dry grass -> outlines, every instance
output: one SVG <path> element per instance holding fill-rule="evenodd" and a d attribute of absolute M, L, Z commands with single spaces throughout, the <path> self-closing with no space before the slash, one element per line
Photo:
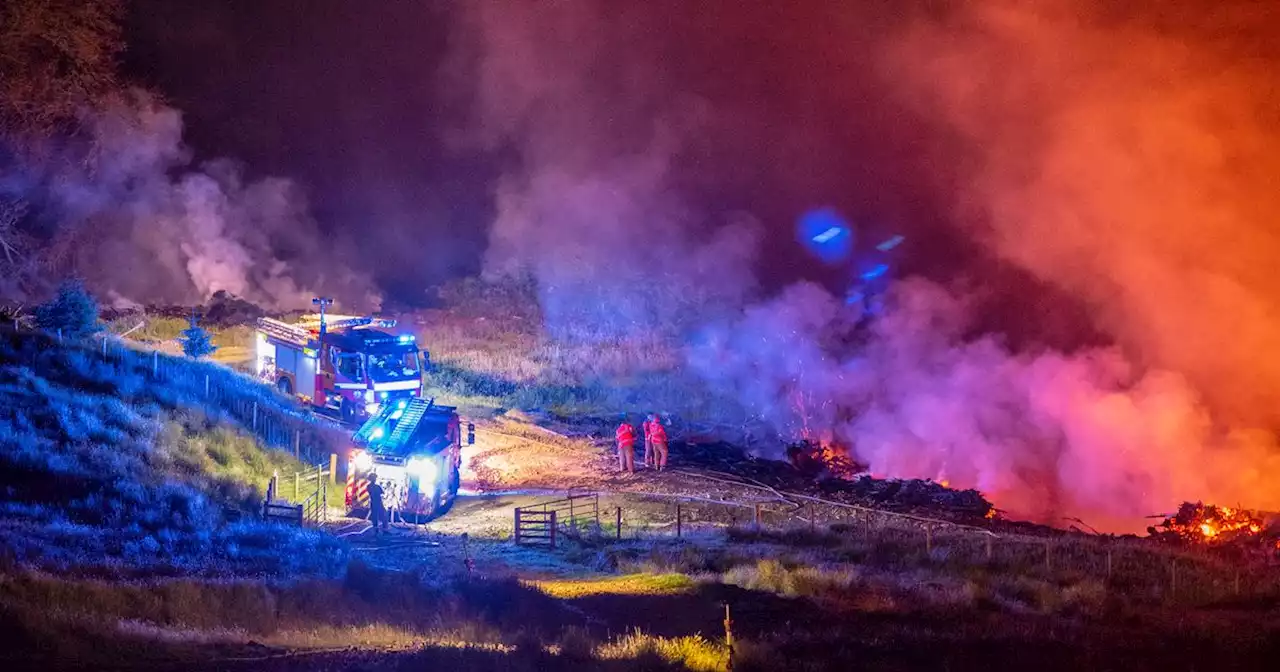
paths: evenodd
<path fill-rule="evenodd" d="M 718 672 L 728 669 L 729 658 L 728 649 L 722 644 L 714 643 L 698 635 L 674 638 L 656 637 L 635 631 L 612 642 L 599 646 L 595 652 L 596 657 L 605 660 L 640 660 L 651 657 L 697 672 Z"/>
<path fill-rule="evenodd" d="M 669 573 L 667 574 L 631 574 L 593 578 L 528 581 L 525 584 L 537 589 L 546 594 L 559 599 L 571 599 L 594 595 L 672 595 L 690 592 L 696 585 L 691 578 L 682 574 Z"/>

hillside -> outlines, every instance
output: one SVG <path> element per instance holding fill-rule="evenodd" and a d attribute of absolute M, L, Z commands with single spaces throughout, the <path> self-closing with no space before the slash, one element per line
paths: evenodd
<path fill-rule="evenodd" d="M 180 366 L 192 375 L 160 383 L 150 374 L 158 359 L 105 357 L 98 344 L 60 345 L 47 336 L 0 331 L 0 477 L 6 490 L 0 513 L 0 548 L 10 560 L 42 570 L 130 576 L 166 574 L 281 574 L 331 573 L 340 570 L 342 548 L 324 535 L 263 525 L 253 519 L 272 472 L 291 474 L 304 466 L 286 452 L 264 449 L 234 418 L 233 405 L 255 398 L 265 407 L 281 404 L 267 391 L 217 366 L 166 358 L 165 367 Z M 204 375 L 211 375 L 220 389 L 239 389 L 238 396 L 204 398 Z M 279 553 L 281 547 L 293 548 L 297 553 Z"/>

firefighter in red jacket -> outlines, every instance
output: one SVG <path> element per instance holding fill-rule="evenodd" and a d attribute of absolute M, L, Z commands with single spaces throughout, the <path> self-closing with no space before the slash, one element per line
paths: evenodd
<path fill-rule="evenodd" d="M 629 474 L 634 474 L 635 432 L 634 426 L 628 422 L 624 415 L 615 433 L 618 450 L 620 469 L 625 471 Z"/>
<path fill-rule="evenodd" d="M 658 471 L 662 471 L 666 466 L 668 454 L 668 440 L 665 429 L 662 424 L 660 419 L 655 414 L 649 422 L 647 432 L 648 444 L 652 444 L 653 458 Z"/>
<path fill-rule="evenodd" d="M 655 420 L 656 414 L 650 413 L 642 424 L 644 440 L 644 447 L 643 460 L 646 468 L 651 468 L 654 466 L 653 455 L 653 447 L 651 437 L 651 427 Z"/>

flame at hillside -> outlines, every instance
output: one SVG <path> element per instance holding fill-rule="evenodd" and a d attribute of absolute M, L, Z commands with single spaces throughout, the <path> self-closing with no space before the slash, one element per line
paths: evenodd
<path fill-rule="evenodd" d="M 1209 505 L 1199 502 L 1185 502 L 1175 514 L 1165 519 L 1159 527 L 1149 528 L 1149 532 L 1158 538 L 1168 541 L 1176 540 L 1194 546 L 1227 549 L 1263 557 L 1275 557 L 1280 549 L 1280 529 L 1273 523 L 1269 523 L 1263 513 L 1238 508 Z"/>

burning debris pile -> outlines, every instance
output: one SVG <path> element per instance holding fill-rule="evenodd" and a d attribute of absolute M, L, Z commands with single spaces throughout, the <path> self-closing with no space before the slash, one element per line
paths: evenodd
<path fill-rule="evenodd" d="M 973 523 L 994 517 L 995 509 L 978 490 L 955 490 L 945 484 L 923 479 L 882 479 L 872 477 L 838 445 L 807 442 L 792 443 L 786 450 L 787 460 L 763 459 L 744 454 L 741 448 L 725 443 L 677 442 L 673 447 L 681 465 L 695 468 L 720 477 L 732 477 L 735 481 L 785 492 L 804 494 L 843 503 Z"/>
<path fill-rule="evenodd" d="M 1242 553 L 1273 556 L 1280 552 L 1280 526 L 1263 513 L 1241 509 L 1187 502 L 1182 504 L 1177 513 L 1167 518 L 1158 526 L 1149 527 L 1148 531 L 1156 540 L 1174 543 L 1181 543 L 1211 548 L 1231 549 Z"/>
<path fill-rule="evenodd" d="M 830 477 L 845 479 L 851 479 L 857 475 L 866 471 L 866 466 L 858 463 L 850 457 L 850 451 L 841 446 L 832 442 L 801 441 L 789 445 L 786 450 L 787 461 L 802 474 L 808 477 L 821 480 Z"/>

